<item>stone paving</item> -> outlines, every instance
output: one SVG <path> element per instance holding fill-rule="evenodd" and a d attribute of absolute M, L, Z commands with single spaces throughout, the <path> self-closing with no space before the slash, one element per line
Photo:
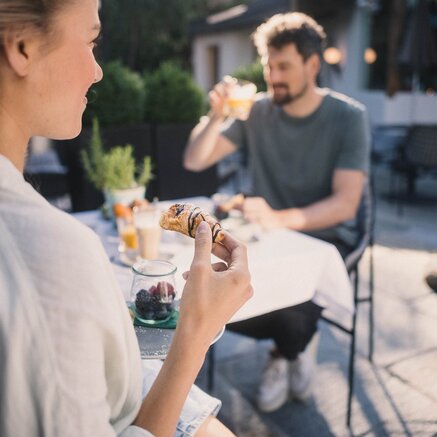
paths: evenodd
<path fill-rule="evenodd" d="M 255 398 L 258 381 L 271 344 L 267 341 L 258 342 L 229 332 L 225 334 L 216 347 L 215 395 L 224 401 L 220 417 L 239 437 L 328 436 L 437 436 L 437 294 L 430 291 L 423 279 L 425 272 L 432 268 L 437 269 L 437 180 L 420 181 L 419 192 L 435 196 L 435 206 L 428 200 L 426 204 L 404 205 L 401 216 L 395 205 L 387 200 L 388 178 L 384 168 L 376 168 L 377 201 L 374 257 L 375 269 L 375 351 L 373 365 L 367 359 L 368 329 L 368 306 L 364 303 L 359 306 L 356 368 L 351 431 L 346 427 L 347 369 L 349 350 L 349 337 L 324 323 L 320 322 L 321 336 L 317 358 L 318 368 L 315 378 L 314 396 L 308 405 L 289 403 L 274 413 L 262 414 L 256 409 Z M 362 293 L 367 292 L 368 270 L 368 252 L 360 265 Z M 205 387 L 205 371 L 199 376 L 199 384 Z"/>

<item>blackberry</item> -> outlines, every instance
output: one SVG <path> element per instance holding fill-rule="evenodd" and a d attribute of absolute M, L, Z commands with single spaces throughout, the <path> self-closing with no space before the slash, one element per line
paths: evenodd
<path fill-rule="evenodd" d="M 169 316 L 172 309 L 172 303 L 160 303 L 160 294 L 151 294 L 148 290 L 143 289 L 138 292 L 136 296 L 135 305 L 138 315 L 142 318 L 149 320 L 161 320 L 166 318 Z"/>
<path fill-rule="evenodd" d="M 160 310 L 161 304 L 159 300 L 159 296 L 155 295 L 151 295 L 147 290 L 143 289 L 137 293 L 135 302 L 135 306 L 139 315 L 142 317 L 149 319 L 153 318 L 153 313 Z"/>

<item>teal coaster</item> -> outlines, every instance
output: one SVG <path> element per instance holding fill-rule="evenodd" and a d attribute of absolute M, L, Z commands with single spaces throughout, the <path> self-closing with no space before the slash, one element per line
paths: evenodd
<path fill-rule="evenodd" d="M 179 311 L 173 309 L 169 317 L 163 320 L 161 320 L 146 322 L 138 319 L 138 317 L 135 317 L 134 322 L 134 326 L 140 326 L 152 328 L 171 329 L 175 329 L 176 327 L 179 315 Z"/>

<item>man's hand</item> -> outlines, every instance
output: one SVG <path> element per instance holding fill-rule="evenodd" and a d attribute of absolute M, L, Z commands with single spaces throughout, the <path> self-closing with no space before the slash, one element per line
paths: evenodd
<path fill-rule="evenodd" d="M 221 119 L 225 118 L 228 114 L 227 113 L 227 109 L 226 100 L 228 96 L 229 86 L 226 82 L 222 81 L 215 85 L 213 89 L 208 93 L 210 107 L 211 109 L 210 116 L 214 116 Z"/>
<path fill-rule="evenodd" d="M 262 228 L 267 229 L 282 227 L 283 226 L 280 211 L 273 210 L 263 197 L 250 197 L 245 199 L 242 210 L 243 210 L 244 218 L 249 221 L 255 223 L 259 224 Z"/>

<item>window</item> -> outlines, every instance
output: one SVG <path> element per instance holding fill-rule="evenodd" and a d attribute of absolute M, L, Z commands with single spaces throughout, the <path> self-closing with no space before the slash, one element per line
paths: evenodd
<path fill-rule="evenodd" d="M 429 37 L 424 45 L 423 35 L 427 32 L 423 31 L 423 24 L 419 25 L 421 37 L 416 39 L 411 35 L 408 29 L 417 13 L 420 2 L 416 1 L 391 2 L 384 0 L 379 3 L 379 8 L 373 12 L 371 19 L 370 42 L 367 53 L 368 57 L 366 61 L 369 65 L 368 89 L 386 89 L 389 78 L 398 77 L 398 83 L 397 88 L 402 91 L 420 90 L 432 93 L 437 89 L 437 53 L 430 48 L 434 47 L 437 51 L 437 0 L 429 0 L 424 2 L 425 18 L 430 27 Z M 423 50 L 424 56 L 432 66 L 426 68 L 414 67 L 411 53 L 419 43 Z M 407 49 L 408 44 L 412 44 L 412 51 Z M 394 66 L 390 74 L 390 65 Z M 400 56 L 403 52 L 402 64 Z M 429 49 L 424 49 L 425 45 Z"/>

